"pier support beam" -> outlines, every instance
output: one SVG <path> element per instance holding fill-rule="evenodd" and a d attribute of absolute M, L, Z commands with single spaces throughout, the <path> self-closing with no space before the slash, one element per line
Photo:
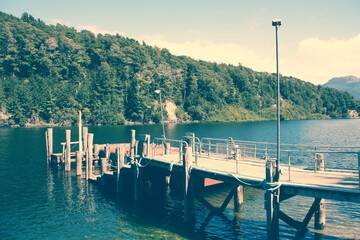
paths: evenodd
<path fill-rule="evenodd" d="M 116 184 L 116 192 L 119 192 L 123 189 L 120 189 L 120 174 L 121 170 L 123 167 L 125 163 L 125 151 L 123 147 L 118 147 L 116 150 L 117 163 L 117 167 Z"/>
<path fill-rule="evenodd" d="M 280 199 L 280 190 L 279 188 L 275 190 L 269 189 L 267 189 L 265 195 L 265 206 L 267 214 L 267 239 L 270 240 L 278 240 L 279 238 L 279 221 Z M 271 159 L 267 159 L 266 166 L 266 183 L 270 185 L 274 182 L 275 172 L 275 160 Z"/>
<path fill-rule="evenodd" d="M 184 221 L 188 223 L 191 223 L 194 219 L 194 199 L 193 186 L 192 181 L 190 181 L 191 177 L 190 173 L 191 167 L 193 160 L 192 152 L 192 148 L 193 147 L 189 146 L 185 148 L 185 153 L 183 161 L 184 179 Z"/>
<path fill-rule="evenodd" d="M 82 139 L 83 137 L 83 150 L 84 152 L 82 153 L 86 153 L 88 145 L 88 140 L 87 142 L 88 138 L 88 129 L 87 127 L 83 127 L 82 134 L 83 134 Z"/>
<path fill-rule="evenodd" d="M 240 187 L 239 185 L 234 193 L 234 210 L 235 212 L 239 212 L 244 201 L 243 191 L 243 187 L 241 184 Z"/>
<path fill-rule="evenodd" d="M 325 203 L 325 199 L 321 199 L 317 206 L 316 205 L 315 215 L 314 228 L 317 230 L 322 230 L 325 228 L 326 222 L 326 216 Z"/>
<path fill-rule="evenodd" d="M 71 130 L 66 130 L 66 147 L 65 152 L 66 150 L 65 157 L 65 171 L 70 171 L 71 169 Z"/>
<path fill-rule="evenodd" d="M 51 156 L 53 153 L 53 130 L 52 128 L 48 128 L 45 134 L 46 140 L 47 159 L 47 162 L 50 163 L 51 161 Z"/>
<path fill-rule="evenodd" d="M 81 176 L 82 174 L 82 161 L 83 157 L 82 155 L 82 151 L 77 151 L 76 154 L 76 174 L 77 176 Z"/>
<path fill-rule="evenodd" d="M 93 139 L 94 135 L 92 134 L 88 134 L 87 139 L 87 154 L 86 160 L 87 158 L 86 175 L 87 179 L 92 178 L 93 160 Z"/>

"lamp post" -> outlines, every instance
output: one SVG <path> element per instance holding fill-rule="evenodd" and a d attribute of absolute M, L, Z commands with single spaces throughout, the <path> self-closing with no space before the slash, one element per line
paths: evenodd
<path fill-rule="evenodd" d="M 276 100 L 277 106 L 277 151 L 276 168 L 276 172 L 274 178 L 274 179 L 277 183 L 280 179 L 279 173 L 280 157 L 281 153 L 280 152 L 280 89 L 279 70 L 278 51 L 278 29 L 281 25 L 281 19 L 277 19 L 272 21 L 272 26 L 276 27 L 275 28 L 276 40 L 276 68 L 277 88 Z"/>
<path fill-rule="evenodd" d="M 164 124 L 163 109 L 162 104 L 161 91 L 162 90 L 158 89 L 154 91 L 156 94 L 159 94 L 160 101 L 161 117 L 162 121 L 162 125 L 163 137 L 166 138 Z"/>

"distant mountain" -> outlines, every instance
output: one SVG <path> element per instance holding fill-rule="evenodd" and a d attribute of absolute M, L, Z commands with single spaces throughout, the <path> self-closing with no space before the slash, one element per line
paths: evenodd
<path fill-rule="evenodd" d="M 330 80 L 322 86 L 334 88 L 338 90 L 345 91 L 346 91 L 353 95 L 356 99 L 360 100 L 360 78 L 359 78 L 352 76 L 348 76 L 344 77 L 338 77 L 330 79 Z"/>

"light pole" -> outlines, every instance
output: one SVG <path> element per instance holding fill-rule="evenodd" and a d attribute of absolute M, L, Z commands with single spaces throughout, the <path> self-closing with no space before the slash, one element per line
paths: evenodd
<path fill-rule="evenodd" d="M 280 152 L 280 89 L 279 70 L 278 51 L 278 29 L 281 25 L 281 19 L 277 19 L 272 21 L 272 26 L 276 27 L 275 28 L 276 40 L 276 68 L 277 88 L 277 92 L 276 97 L 277 97 L 276 101 L 277 105 L 277 152 L 276 167 L 276 171 L 274 179 L 277 183 L 280 179 L 279 173 L 280 157 L 281 153 Z"/>
<path fill-rule="evenodd" d="M 163 137 L 166 138 L 164 124 L 163 109 L 162 104 L 161 91 L 162 90 L 158 89 L 154 91 L 156 94 L 159 94 L 160 102 L 161 113 L 162 125 Z"/>

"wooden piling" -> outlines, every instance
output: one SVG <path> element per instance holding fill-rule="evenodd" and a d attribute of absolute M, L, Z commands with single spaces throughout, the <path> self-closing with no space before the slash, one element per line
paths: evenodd
<path fill-rule="evenodd" d="M 131 135 L 130 150 L 130 156 L 133 161 L 135 157 L 135 147 L 136 141 L 135 136 L 136 132 L 133 128 L 131 131 Z"/>
<path fill-rule="evenodd" d="M 267 189 L 265 195 L 265 206 L 267 214 L 267 239 L 270 240 L 278 240 L 279 238 L 279 214 L 280 200 L 279 196 L 280 192 L 279 189 L 274 190 L 270 189 Z M 266 164 L 266 183 L 272 185 L 273 182 L 274 184 L 274 177 L 277 175 L 274 171 L 275 167 L 274 169 L 275 160 L 271 159 L 267 159 Z"/>
<path fill-rule="evenodd" d="M 78 140 L 79 150 L 82 154 L 83 150 L 83 146 L 82 139 L 83 138 L 82 133 L 82 113 L 81 111 L 77 112 L 79 113 L 78 118 Z"/>
<path fill-rule="evenodd" d="M 47 159 L 47 162 L 50 163 L 51 161 L 51 156 L 53 153 L 53 130 L 52 128 L 48 128 L 45 134 L 46 140 Z"/>
<path fill-rule="evenodd" d="M 184 185 L 184 221 L 188 223 L 192 222 L 194 219 L 194 201 L 193 184 L 191 184 L 190 179 L 190 175 L 191 165 L 193 161 L 192 150 L 192 148 L 193 147 L 189 146 L 185 148 L 185 153 L 183 162 L 184 178 L 183 177 Z"/>
<path fill-rule="evenodd" d="M 321 199 L 319 203 L 316 207 L 315 214 L 314 228 L 317 230 L 322 230 L 325 228 L 326 222 L 326 216 L 325 203 L 325 199 Z"/>
<path fill-rule="evenodd" d="M 82 151 L 77 151 L 76 154 L 76 174 L 77 176 L 81 176 L 82 174 L 82 160 L 83 156 L 82 155 Z"/>
<path fill-rule="evenodd" d="M 93 140 L 94 134 L 88 134 L 87 142 L 88 144 L 87 148 L 88 152 L 88 178 L 92 178 L 93 161 Z"/>
<path fill-rule="evenodd" d="M 83 137 L 82 135 L 83 143 L 83 149 L 84 153 L 86 153 L 88 144 L 87 142 L 88 138 L 88 129 L 87 127 L 83 127 L 82 133 Z"/>
<path fill-rule="evenodd" d="M 235 191 L 234 196 L 234 210 L 235 212 L 239 212 L 244 201 L 243 192 L 243 187 L 244 186 L 240 185 L 237 187 L 237 191 Z"/>
<path fill-rule="evenodd" d="M 117 167 L 116 190 L 118 193 L 121 189 L 120 188 L 120 174 L 121 170 L 125 163 L 125 151 L 123 147 L 119 147 L 116 149 L 117 163 Z"/>
<path fill-rule="evenodd" d="M 101 175 L 105 174 L 107 170 L 107 165 L 108 161 L 107 163 L 107 158 L 101 158 Z"/>
<path fill-rule="evenodd" d="M 70 171 L 71 169 L 71 130 L 66 130 L 66 146 L 65 163 L 65 171 Z"/>

